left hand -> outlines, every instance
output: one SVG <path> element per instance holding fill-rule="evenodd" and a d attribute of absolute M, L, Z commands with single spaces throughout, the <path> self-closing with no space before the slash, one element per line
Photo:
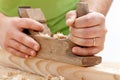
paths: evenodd
<path fill-rule="evenodd" d="M 80 46 L 78 47 L 79 46 L 73 47 L 72 51 L 74 54 L 86 56 L 84 55 L 93 55 L 101 51 L 102 49 L 103 51 L 104 45 L 105 37 L 107 30 L 105 26 L 105 16 L 103 14 L 96 12 L 92 12 L 80 17 L 76 18 L 76 11 L 71 11 L 67 13 L 66 16 L 66 23 L 69 27 L 70 25 L 70 32 L 69 39 L 76 44 Z"/>

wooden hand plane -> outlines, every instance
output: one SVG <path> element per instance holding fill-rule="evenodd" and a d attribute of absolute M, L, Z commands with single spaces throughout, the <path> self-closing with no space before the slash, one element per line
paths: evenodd
<path fill-rule="evenodd" d="M 44 24 L 45 28 L 46 29 L 42 32 L 37 32 L 29 30 L 28 31 L 30 36 L 36 40 L 41 46 L 42 48 L 38 53 L 37 57 L 45 59 L 52 60 L 65 63 L 71 64 L 79 66 L 91 66 L 99 64 L 101 61 L 101 57 L 99 56 L 82 56 L 74 55 L 72 52 L 72 48 L 75 46 L 79 46 L 69 40 L 67 36 L 60 36 L 58 35 L 59 38 L 55 38 L 51 36 L 51 34 L 50 30 L 47 26 L 46 20 L 43 13 L 42 13 L 41 9 L 35 8 L 35 9 L 28 7 L 20 7 L 19 10 L 19 16 L 22 18 L 30 18 L 35 20 L 43 24 Z M 78 17 L 82 16 L 88 13 L 89 12 L 88 7 L 88 5 L 87 4 L 82 2 L 83 3 L 79 2 L 77 5 L 77 11 L 76 9 L 77 17 Z M 47 33 L 47 37 L 46 35 Z"/>

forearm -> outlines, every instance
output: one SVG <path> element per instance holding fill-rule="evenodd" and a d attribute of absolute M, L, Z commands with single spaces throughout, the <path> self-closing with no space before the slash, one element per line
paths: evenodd
<path fill-rule="evenodd" d="M 90 11 L 94 11 L 102 13 L 104 15 L 106 15 L 109 9 L 112 2 L 112 0 L 81 0 L 81 2 L 85 2 L 88 3 L 89 9 Z"/>

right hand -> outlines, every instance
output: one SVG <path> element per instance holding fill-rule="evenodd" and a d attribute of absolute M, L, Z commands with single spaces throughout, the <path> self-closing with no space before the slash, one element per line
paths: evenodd
<path fill-rule="evenodd" d="M 104 49 L 104 43 L 107 30 L 105 26 L 105 17 L 102 13 L 96 12 L 94 12 L 94 11 L 87 14 L 83 16 L 76 18 L 76 15 L 77 17 L 76 11 L 69 11 L 66 15 L 66 23 L 69 27 L 70 25 L 70 32 L 69 39 L 74 43 L 80 46 L 76 46 L 72 48 L 72 52 L 77 55 L 82 55 L 84 56 L 93 55 L 97 53 L 98 53 Z"/>
<path fill-rule="evenodd" d="M 14 55 L 24 58 L 28 58 L 30 56 L 35 56 L 37 55 L 37 51 L 40 50 L 40 46 L 35 40 L 24 33 L 23 32 L 24 29 L 29 29 L 39 31 L 43 31 L 43 27 L 45 27 L 40 23 L 34 20 L 27 18 L 10 17 L 9 17 L 3 16 L 2 17 L 0 20 L 0 46 L 6 50 Z"/>

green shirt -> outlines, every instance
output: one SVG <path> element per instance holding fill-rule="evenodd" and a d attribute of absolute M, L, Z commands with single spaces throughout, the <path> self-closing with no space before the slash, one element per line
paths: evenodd
<path fill-rule="evenodd" d="M 69 32 L 68 28 L 65 23 L 65 16 L 68 11 L 76 9 L 76 3 L 80 1 L 78 0 L 0 0 L 0 12 L 1 12 L 6 15 L 9 16 L 18 16 L 18 7 L 21 6 L 31 6 L 33 8 L 41 8 L 47 20 L 47 23 L 49 27 L 53 33 L 60 32 L 65 33 L 63 34 L 68 34 Z"/>

